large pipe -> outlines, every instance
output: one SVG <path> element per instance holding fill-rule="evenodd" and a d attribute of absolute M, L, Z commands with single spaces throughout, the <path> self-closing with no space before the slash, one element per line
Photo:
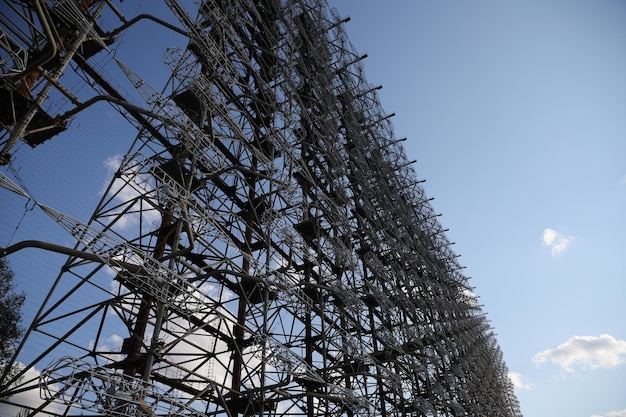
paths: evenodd
<path fill-rule="evenodd" d="M 67 255 L 91 261 L 118 267 L 122 268 L 131 273 L 139 273 L 145 270 L 139 265 L 129 263 L 109 258 L 105 258 L 91 253 L 72 248 L 41 241 L 33 240 L 25 240 L 4 248 L 0 246 L 0 258 L 2 258 L 26 248 L 36 248 Z"/>

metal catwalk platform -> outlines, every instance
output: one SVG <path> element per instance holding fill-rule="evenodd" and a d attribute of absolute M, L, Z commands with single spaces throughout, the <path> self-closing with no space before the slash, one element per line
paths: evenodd
<path fill-rule="evenodd" d="M 118 122 L 134 127 L 135 137 L 127 137 L 127 151 L 91 216 L 78 220 L 38 199 L 10 168 L 0 171 L 2 199 L 19 201 L 45 217 L 61 237 L 55 242 L 21 240 L 1 250 L 7 259 L 29 247 L 34 258 L 40 252 L 63 254 L 65 261 L 40 281 L 48 292 L 5 370 L 21 369 L 15 377 L 2 376 L 2 402 L 19 406 L 28 415 L 185 416 L 520 416 L 519 408 L 497 342 L 405 152 L 377 98 L 377 87 L 366 82 L 361 59 L 345 35 L 344 20 L 322 0 L 239 0 L 118 2 L 113 0 L 3 0 L 0 31 L 0 144 L 2 164 L 9 168 L 28 147 L 46 147 L 71 133 L 85 112 L 98 108 L 117 114 Z M 161 48 L 168 70 L 162 85 L 150 85 L 153 75 L 148 67 L 136 68 L 119 58 L 126 49 L 141 55 L 142 42 L 133 40 L 139 23 L 150 30 L 149 43 Z M 19 402 L 30 389 L 40 393 L 40 404 Z M 124 335 L 114 347 L 110 335 Z"/>

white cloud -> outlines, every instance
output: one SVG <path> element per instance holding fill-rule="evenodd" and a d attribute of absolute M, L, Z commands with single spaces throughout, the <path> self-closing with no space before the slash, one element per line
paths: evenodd
<path fill-rule="evenodd" d="M 23 384 L 27 384 L 34 387 L 9 397 L 9 402 L 16 404 L 25 404 L 31 407 L 35 408 L 44 403 L 40 396 L 40 390 L 36 383 L 38 380 L 41 373 L 37 369 L 31 368 L 26 371 L 23 378 Z M 20 406 L 11 404 L 0 404 L 0 416 L 11 416 L 16 415 L 23 409 Z M 53 403 L 46 406 L 43 411 L 46 411 L 52 413 L 61 413 L 64 411 L 64 407 Z"/>
<path fill-rule="evenodd" d="M 115 155 L 109 157 L 104 160 L 103 164 L 107 171 L 108 177 L 113 177 L 113 183 L 110 185 L 108 180 L 102 185 L 101 194 L 104 194 L 108 189 L 110 195 L 115 195 L 115 201 L 122 204 L 128 203 L 134 201 L 142 195 L 153 192 L 153 186 L 150 182 L 150 176 L 138 171 L 137 164 L 132 164 L 119 155 Z M 125 230 L 137 224 L 139 220 L 139 215 L 130 211 L 133 214 L 127 214 L 119 218 L 117 221 L 115 229 L 120 230 Z M 142 209 L 142 217 L 146 225 L 158 224 L 161 218 L 160 213 L 156 210 L 151 210 L 146 205 Z M 123 163 L 125 164 L 121 172 L 118 172 Z"/>
<path fill-rule="evenodd" d="M 508 375 L 513 385 L 516 389 L 523 390 L 530 390 L 533 386 L 528 379 L 523 376 L 519 373 L 515 372 L 509 372 L 509 374 Z"/>
<path fill-rule="evenodd" d="M 553 257 L 560 254 L 566 250 L 573 240 L 573 237 L 564 235 L 550 228 L 546 228 L 543 232 L 543 244 L 551 248 L 551 253 Z"/>
<path fill-rule="evenodd" d="M 122 156 L 120 155 L 115 155 L 107 158 L 103 163 L 103 164 L 107 170 L 108 173 L 115 173 L 118 169 L 121 164 L 122 160 Z"/>
<path fill-rule="evenodd" d="M 626 417 L 626 409 L 619 411 L 612 411 L 607 413 L 603 415 L 594 415 L 590 417 Z"/>
<path fill-rule="evenodd" d="M 612 368 L 626 362 L 626 341 L 617 339 L 607 334 L 596 336 L 574 336 L 564 343 L 553 349 L 547 349 L 535 355 L 532 361 L 537 364 L 541 364 L 547 361 L 553 362 L 565 370 L 571 372 L 574 366 L 578 366 L 583 369 Z"/>

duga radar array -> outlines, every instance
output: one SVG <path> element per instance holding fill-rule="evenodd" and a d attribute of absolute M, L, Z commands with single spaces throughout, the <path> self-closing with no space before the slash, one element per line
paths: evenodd
<path fill-rule="evenodd" d="M 18 410 L 21 416 L 385 416 L 520 416 L 519 406 L 496 339 L 399 139 L 395 138 L 390 118 L 380 107 L 377 89 L 364 78 L 363 61 L 346 36 L 344 19 L 323 0 L 172 0 L 135 2 L 110 0 L 1 0 L 0 49 L 0 191 L 3 204 L 27 207 L 22 217 L 5 230 L 0 255 L 10 261 L 24 255 L 36 263 L 52 256 L 57 265 L 28 278 L 37 283 L 39 302 L 28 312 L 23 338 L 0 370 L 0 410 Z M 112 175 L 86 212 L 83 189 L 31 193 L 39 182 L 25 179 L 32 173 L 54 185 L 55 169 L 43 174 L 25 163 L 34 151 L 46 153 L 56 166 L 81 166 L 81 157 L 70 157 L 73 143 L 89 143 L 96 133 L 124 146 Z M 38 230 L 54 230 L 50 241 L 24 236 L 36 218 Z M 109 118 L 107 132 L 89 132 L 90 121 Z M 154 47 L 160 48 L 159 62 L 141 62 Z M 74 204 L 61 207 L 46 200 L 52 198 Z M 83 166 L 85 182 L 95 167 Z"/>

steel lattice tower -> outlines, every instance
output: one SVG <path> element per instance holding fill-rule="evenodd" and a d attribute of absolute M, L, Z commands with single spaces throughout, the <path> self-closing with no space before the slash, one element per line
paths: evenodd
<path fill-rule="evenodd" d="M 48 279 L 49 291 L 9 365 L 23 364 L 16 378 L 1 377 L 3 402 L 21 406 L 31 414 L 133 416 L 172 415 L 215 416 L 281 415 L 304 416 L 520 416 L 519 408 L 498 345 L 437 218 L 377 96 L 377 87 L 366 83 L 361 59 L 347 39 L 341 17 L 322 0 L 167 0 L 138 6 L 97 0 L 4 1 L 0 30 L 2 161 L 10 166 L 14 147 L 22 141 L 33 147 L 65 136 L 83 112 L 95 106 L 114 108 L 138 132 L 91 217 L 80 221 L 40 201 L 9 171 L 0 172 L 3 197 L 27 201 L 67 231 L 61 242 L 74 237 L 75 247 L 40 241 L 20 241 L 1 250 L 8 257 L 26 247 L 65 254 L 65 262 Z M 162 46 L 171 75 L 158 89 L 145 80 L 145 74 L 114 58 L 109 51 L 137 47 L 124 33 L 143 20 L 182 41 L 178 47 Z M 30 389 L 40 390 L 44 403 L 35 406 L 14 400 Z M 125 335 L 116 347 L 104 341 L 111 334 Z M 167 12 L 157 17 L 152 8 Z"/>

